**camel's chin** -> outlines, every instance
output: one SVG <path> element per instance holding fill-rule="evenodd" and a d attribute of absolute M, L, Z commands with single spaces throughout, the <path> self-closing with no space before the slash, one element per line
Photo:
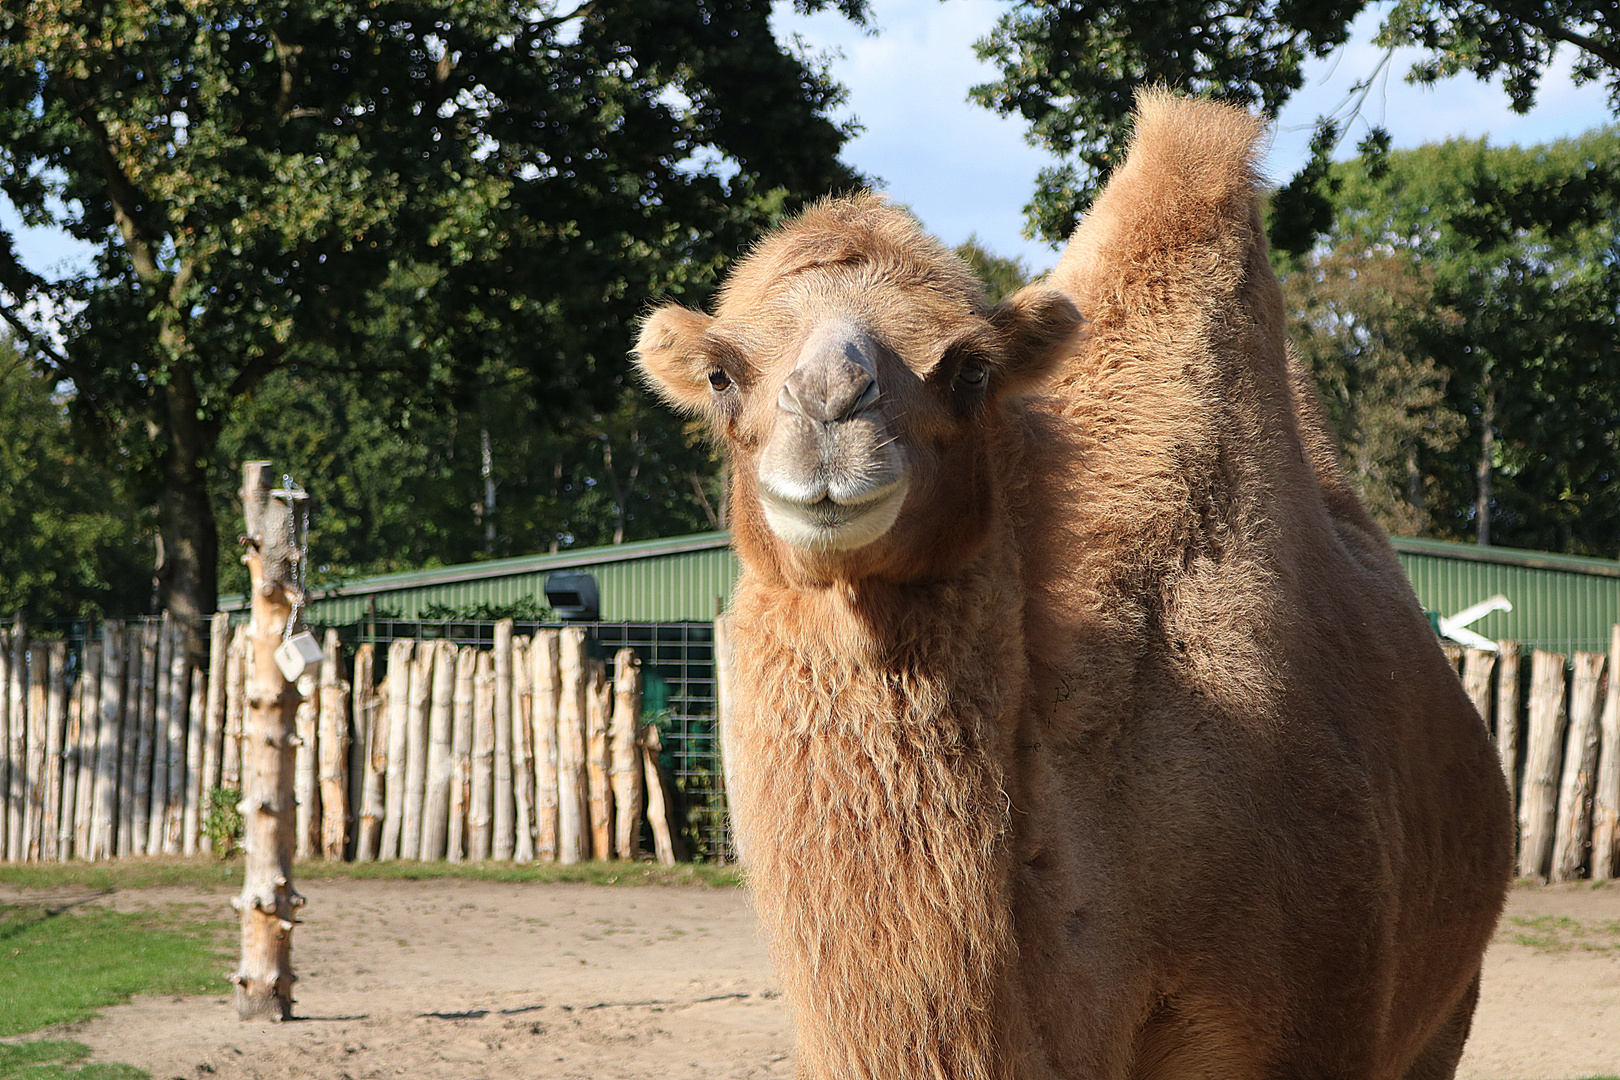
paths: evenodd
<path fill-rule="evenodd" d="M 761 506 L 767 524 L 776 536 L 792 547 L 813 553 L 848 552 L 864 548 L 884 536 L 897 520 L 905 498 L 907 485 L 903 477 L 874 497 L 857 502 L 836 502 L 827 497 L 808 504 L 776 496 L 767 489 L 761 492 Z"/>

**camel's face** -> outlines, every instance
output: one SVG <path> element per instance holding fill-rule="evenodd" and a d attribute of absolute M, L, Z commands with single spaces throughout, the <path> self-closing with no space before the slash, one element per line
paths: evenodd
<path fill-rule="evenodd" d="M 1071 304 L 1054 292 L 1033 288 L 989 311 L 965 266 L 897 211 L 866 199 L 825 205 L 769 240 L 738 268 L 714 317 L 671 306 L 649 317 L 636 349 L 642 368 L 677 405 L 704 414 L 726 439 L 734 459 L 733 518 L 756 514 L 794 563 L 828 572 L 878 573 L 886 548 L 904 547 L 910 574 L 919 573 L 918 550 L 959 546 L 989 509 L 988 440 L 1008 394 L 1039 379 L 1067 349 L 1080 321 Z"/>

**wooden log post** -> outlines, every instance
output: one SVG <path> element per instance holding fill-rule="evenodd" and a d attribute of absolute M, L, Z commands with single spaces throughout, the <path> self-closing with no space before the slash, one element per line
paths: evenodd
<path fill-rule="evenodd" d="M 1491 695 L 1492 687 L 1492 676 L 1496 661 L 1496 653 L 1481 649 L 1466 648 L 1464 652 L 1462 677 L 1465 690 L 1487 731 L 1492 727 Z"/>
<path fill-rule="evenodd" d="M 400 843 L 400 859 L 419 859 L 422 850 L 423 817 L 426 789 L 429 716 L 436 649 L 434 642 L 418 642 L 410 669 L 410 684 L 407 714 L 403 819 Z"/>
<path fill-rule="evenodd" d="M 1499 640 L 1498 645 L 1498 661 L 1496 667 L 1496 691 L 1495 740 L 1508 788 L 1511 812 L 1517 817 L 1520 797 L 1520 786 L 1518 780 L 1518 761 L 1520 749 L 1520 716 L 1521 710 L 1520 663 L 1521 649 L 1517 641 Z"/>
<path fill-rule="evenodd" d="M 346 815 L 348 835 L 344 857 L 358 862 L 359 838 L 366 766 L 369 754 L 369 739 L 374 722 L 373 710 L 376 698 L 375 675 L 375 648 L 370 642 L 363 642 L 356 647 L 347 712 L 348 718 L 347 733 L 349 741 L 346 783 L 347 798 Z"/>
<path fill-rule="evenodd" d="M 10 737 L 10 711 L 9 688 L 11 666 L 10 645 L 10 633 L 8 628 L 0 626 L 0 862 L 8 861 L 9 851 L 9 810 L 11 803 L 10 781 L 13 770 L 13 750 Z"/>
<path fill-rule="evenodd" d="M 325 633 L 319 679 L 320 701 L 318 747 L 318 774 L 321 817 L 319 850 L 322 858 L 333 861 L 343 861 L 349 837 L 349 754 L 351 741 L 348 708 L 350 688 L 344 674 L 343 658 L 337 631 L 329 627 Z"/>
<path fill-rule="evenodd" d="M 1612 880 L 1620 875 L 1620 623 L 1612 626 L 1608 665 L 1607 687 L 1600 729 L 1600 755 L 1594 786 L 1594 808 L 1592 874 L 1594 881 Z"/>
<path fill-rule="evenodd" d="M 227 612 L 218 612 L 210 620 L 209 668 L 206 678 L 207 693 L 203 716 L 201 770 L 196 786 L 198 819 L 196 825 L 198 851 L 213 853 L 213 837 L 211 832 L 203 827 L 212 793 L 222 786 L 227 674 L 231 639 L 229 616 Z"/>
<path fill-rule="evenodd" d="M 190 783 L 187 775 L 190 689 L 188 681 L 190 666 L 186 644 L 186 629 L 176 621 L 169 621 L 167 633 L 171 635 L 170 662 L 167 681 L 170 698 L 169 724 L 165 742 L 168 754 L 167 787 L 163 799 L 165 808 L 161 849 L 164 854 L 180 854 L 182 850 L 182 833 L 186 790 Z"/>
<path fill-rule="evenodd" d="M 502 619 L 497 622 L 494 631 L 495 698 L 494 707 L 494 727 L 495 751 L 493 796 L 494 800 L 494 823 L 493 858 L 504 861 L 512 859 L 515 849 L 515 801 L 512 771 L 513 680 L 513 619 Z"/>
<path fill-rule="evenodd" d="M 243 746 L 245 849 L 243 890 L 235 905 L 241 916 L 241 958 L 232 980 L 236 984 L 235 1007 L 241 1020 L 284 1020 L 292 1017 L 291 934 L 304 899 L 294 891 L 292 881 L 296 818 L 294 783 L 298 695 L 274 659 L 294 610 L 299 514 L 294 496 L 273 497 L 269 462 L 249 462 L 244 467 L 243 503 L 248 534 L 243 538 L 251 582 L 253 659 L 248 690 Z"/>
<path fill-rule="evenodd" d="M 1567 715 L 1565 704 L 1565 656 L 1536 649 L 1532 655 L 1532 683 L 1529 711 L 1528 745 L 1520 817 L 1520 875 L 1545 880 L 1550 872 L 1557 798 Z"/>
<path fill-rule="evenodd" d="M 618 649 L 615 659 L 613 710 L 610 728 L 611 776 L 615 814 L 614 838 L 617 858 L 624 860 L 633 860 L 639 855 L 644 780 L 639 741 L 641 727 L 642 679 L 641 664 L 633 648 Z"/>
<path fill-rule="evenodd" d="M 25 855 L 25 830 L 27 791 L 26 753 L 27 725 L 26 699 L 27 691 L 27 627 L 21 613 L 14 616 L 9 655 L 9 672 L 4 692 L 7 698 L 10 755 L 9 786 L 6 811 L 7 821 L 7 862 L 22 862 Z"/>
<path fill-rule="evenodd" d="M 532 720 L 535 751 L 535 775 L 536 857 L 545 861 L 555 861 L 558 856 L 558 715 L 560 688 L 559 653 L 559 633 L 555 630 L 541 630 L 534 638 L 530 650 L 533 707 Z"/>
<path fill-rule="evenodd" d="M 1464 655 L 1463 646 L 1450 640 L 1442 640 L 1441 644 L 1442 650 L 1455 673 L 1461 674 Z"/>
<path fill-rule="evenodd" d="M 496 671 L 492 652 L 481 650 L 477 653 L 474 683 L 473 735 L 468 807 L 469 831 L 468 855 L 472 860 L 489 860 L 493 852 L 493 841 Z"/>
<path fill-rule="evenodd" d="M 382 783 L 386 766 L 387 736 L 387 713 L 384 694 L 377 686 L 375 674 L 375 644 L 366 641 L 357 648 L 353 680 L 355 726 L 359 743 L 353 752 L 361 761 L 359 786 L 360 796 L 356 805 L 355 860 L 361 862 L 375 861 L 380 847 L 382 825 L 385 808 Z"/>
<path fill-rule="evenodd" d="M 297 680 L 298 703 L 295 714 L 296 748 L 294 758 L 294 789 L 296 805 L 295 832 L 295 859 L 311 859 L 319 852 L 320 811 L 318 781 L 318 735 L 320 700 L 317 669 L 305 671 Z"/>
<path fill-rule="evenodd" d="M 1554 884 L 1579 880 L 1588 861 L 1591 832 L 1592 800 L 1599 745 L 1599 705 L 1605 654 L 1596 652 L 1575 652 L 1570 698 L 1569 719 L 1564 755 L 1550 879 Z"/>
<path fill-rule="evenodd" d="M 511 728 L 512 783 L 515 806 L 515 844 L 513 858 L 520 863 L 532 862 L 535 858 L 533 731 L 532 724 L 532 667 L 529 657 L 531 638 L 524 636 L 513 638 L 512 683 L 512 704 L 513 714 Z"/>
<path fill-rule="evenodd" d="M 455 669 L 455 687 L 452 708 L 450 807 L 448 813 L 447 860 L 458 863 L 465 860 L 469 849 L 469 806 L 471 798 L 471 778 L 476 686 L 477 650 L 471 646 L 464 646 L 457 650 Z"/>
<path fill-rule="evenodd" d="M 610 781 L 611 757 L 609 738 L 613 697 L 613 687 L 607 676 L 605 662 L 593 658 L 588 664 L 587 705 L 587 771 L 592 859 L 603 860 L 611 858 L 614 850 L 613 829 L 614 820 L 613 797 Z"/>
<path fill-rule="evenodd" d="M 80 653 L 81 672 L 70 686 L 64 687 L 67 709 L 61 754 L 60 787 L 56 820 L 56 857 L 58 861 L 70 861 L 75 850 L 74 846 L 82 732 L 83 665 L 84 655 Z"/>
<path fill-rule="evenodd" d="M 223 788 L 240 792 L 242 785 L 241 758 L 246 706 L 246 688 L 250 666 L 251 654 L 249 625 L 236 626 L 232 633 L 230 651 L 227 657 L 225 726 L 222 754 L 220 783 Z"/>
<path fill-rule="evenodd" d="M 109 859 L 115 854 L 119 793 L 117 784 L 119 771 L 125 684 L 125 630 L 119 623 L 105 622 L 101 630 L 101 689 L 97 729 L 96 776 L 93 797 L 92 820 L 87 856 L 91 860 Z"/>
<path fill-rule="evenodd" d="M 388 654 L 388 668 L 385 675 L 388 701 L 388 727 L 383 785 L 384 815 L 378 857 L 384 860 L 400 858 L 400 842 L 403 829 L 404 795 L 408 725 L 410 679 L 414 643 L 406 639 L 396 639 L 390 643 Z"/>
<path fill-rule="evenodd" d="M 426 780 L 422 836 L 419 858 L 424 861 L 442 860 L 447 857 L 452 778 L 453 703 L 455 687 L 457 647 L 446 639 L 435 642 L 429 713 Z"/>
<path fill-rule="evenodd" d="M 735 736 L 733 720 L 736 688 L 735 675 L 735 657 L 729 616 L 721 612 L 715 619 L 714 642 L 716 696 L 716 721 L 721 763 L 721 789 L 727 794 L 729 808 L 729 792 L 737 784 L 737 764 L 735 750 Z M 739 861 L 745 860 L 745 840 L 736 828 L 733 817 L 731 831 L 733 851 Z"/>
<path fill-rule="evenodd" d="M 27 730 L 26 787 L 28 792 L 24 821 L 24 859 L 37 862 L 41 857 L 41 840 L 45 801 L 46 776 L 48 689 L 50 666 L 50 653 L 44 642 L 33 642 L 29 649 L 27 661 Z"/>
<path fill-rule="evenodd" d="M 558 860 L 566 865 L 589 859 L 591 851 L 589 792 L 586 758 L 587 732 L 587 669 L 585 653 L 585 631 L 579 627 L 567 627 L 561 633 L 559 648 L 560 687 L 559 692 L 557 769 L 558 829 Z"/>
<path fill-rule="evenodd" d="M 103 647 L 99 641 L 92 639 L 86 643 L 81 674 L 79 765 L 79 773 L 74 816 L 74 852 L 80 859 L 89 859 L 94 811 L 94 799 L 98 762 L 101 674 Z"/>
<path fill-rule="evenodd" d="M 165 640 L 159 624 L 147 622 L 141 626 L 139 669 L 131 668 L 130 677 L 134 698 L 132 705 L 137 711 L 139 727 L 133 784 L 134 801 L 130 809 L 132 815 L 129 854 L 141 855 L 160 850 L 160 841 L 154 844 L 153 805 L 155 798 L 154 786 L 167 792 L 167 752 L 158 746 L 158 741 L 166 732 L 166 716 L 159 715 L 164 699 L 158 684 L 158 672 L 165 665 L 161 649 Z M 127 854 L 121 841 L 119 854 Z"/>
<path fill-rule="evenodd" d="M 655 856 L 660 865 L 673 866 L 677 860 L 675 836 L 671 826 L 671 802 L 660 760 L 661 742 L 656 726 L 647 723 L 642 729 L 640 740 L 646 790 L 646 818 L 654 840 Z"/>
<path fill-rule="evenodd" d="M 182 828 L 181 838 L 182 854 L 193 855 L 198 851 L 201 827 L 203 802 L 206 791 L 202 786 L 203 761 L 206 715 L 207 681 L 206 672 L 199 666 L 193 665 L 189 672 L 190 697 L 186 751 L 186 780 L 181 818 Z"/>
<path fill-rule="evenodd" d="M 147 768 L 140 788 L 146 795 L 145 805 L 149 814 L 151 735 L 143 731 L 146 716 L 144 686 L 147 677 L 146 661 L 149 654 L 155 671 L 155 640 L 149 637 L 151 623 L 132 623 L 126 629 L 127 654 L 124 675 L 123 717 L 118 768 L 118 821 L 116 835 L 116 856 L 125 857 L 135 854 L 137 840 L 143 853 L 148 831 L 143 827 L 137 835 L 134 825 L 134 811 L 137 800 L 135 783 L 139 764 L 139 745 L 144 734 L 147 740 Z"/>
<path fill-rule="evenodd" d="M 67 650 L 65 641 L 57 640 L 49 643 L 45 648 L 49 659 L 50 676 L 46 689 L 46 749 L 44 763 L 41 824 L 39 841 L 40 859 L 46 861 L 58 861 L 63 788 L 63 773 L 68 709 L 67 688 Z"/>

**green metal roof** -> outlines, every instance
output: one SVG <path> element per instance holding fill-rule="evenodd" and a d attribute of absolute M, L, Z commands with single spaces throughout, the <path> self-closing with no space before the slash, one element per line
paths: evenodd
<path fill-rule="evenodd" d="M 428 607 L 459 609 L 503 606 L 543 597 L 546 575 L 563 570 L 587 570 L 598 579 L 603 621 L 669 622 L 708 621 L 728 602 L 739 570 L 727 532 L 710 533 L 490 561 L 357 579 L 314 592 L 307 614 L 313 622 L 339 626 L 360 621 L 372 612 L 407 619 L 420 618 Z M 1487 637 L 1520 640 L 1526 647 L 1565 651 L 1606 649 L 1611 625 L 1620 621 L 1620 562 L 1423 539 L 1391 538 L 1404 569 L 1423 607 L 1448 616 L 1499 593 L 1512 601 L 1514 611 L 1488 614 L 1470 627 Z M 243 608 L 242 596 L 223 598 L 221 610 Z"/>

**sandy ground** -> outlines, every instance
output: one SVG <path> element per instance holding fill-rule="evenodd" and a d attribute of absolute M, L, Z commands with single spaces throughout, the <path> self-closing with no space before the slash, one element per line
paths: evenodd
<path fill-rule="evenodd" d="M 128 1062 L 150 1070 L 155 1080 L 430 1078 L 434 1080 L 709 1078 L 788 1077 L 792 1069 L 792 1035 L 743 891 L 693 888 L 491 884 L 459 881 L 401 882 L 326 881 L 305 886 L 310 902 L 294 942 L 298 1020 L 282 1024 L 241 1024 L 226 998 L 143 998 L 52 1034 L 89 1043 L 97 1060 Z M 1620 1074 L 1620 887 L 1516 890 L 1490 956 L 1473 1036 L 1459 1075 L 1477 1080 L 1554 1080 Z M 1510 940 L 1523 927 L 1512 918 L 1568 917 L 1589 928 L 1616 924 L 1588 939 L 1600 947 L 1546 952 Z M 127 909 L 154 904 L 191 904 L 228 918 L 228 894 L 176 889 L 127 891 L 93 901 Z M 42 895 L 0 885 L 0 900 Z"/>

